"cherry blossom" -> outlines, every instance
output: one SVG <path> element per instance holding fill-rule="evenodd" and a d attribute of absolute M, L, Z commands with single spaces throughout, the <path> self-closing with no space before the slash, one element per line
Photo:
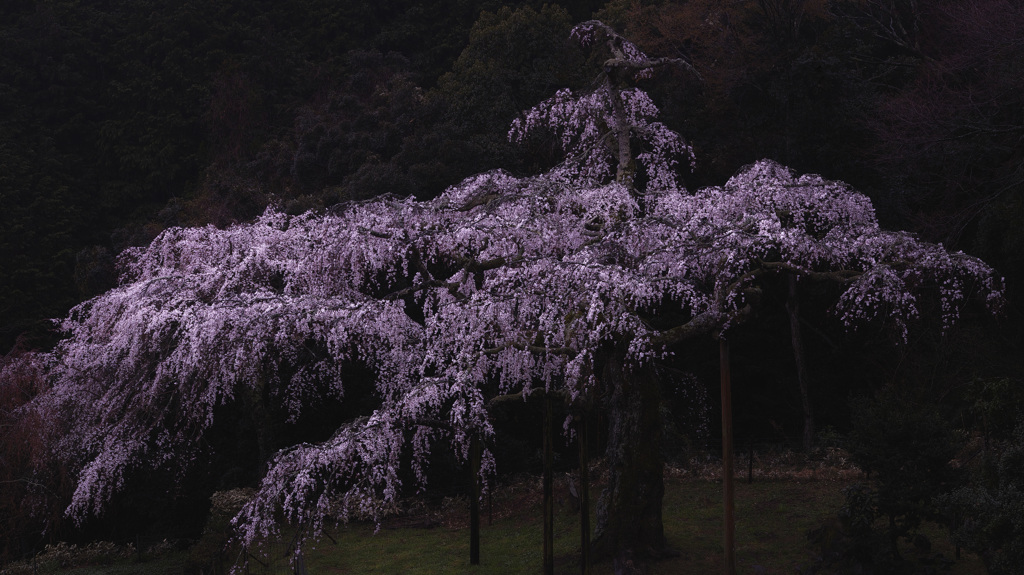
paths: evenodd
<path fill-rule="evenodd" d="M 937 285 L 946 321 L 952 322 L 973 291 L 994 305 L 1000 297 L 998 278 L 980 260 L 879 228 L 867 199 L 841 183 L 794 174 L 766 160 L 745 169 L 723 186 L 699 191 L 665 190 L 643 215 L 629 191 L 616 182 L 571 187 L 559 174 L 516 179 L 500 171 L 471 178 L 430 202 L 384 198 L 317 215 L 288 216 L 271 211 L 252 223 L 226 228 L 170 229 L 145 248 L 125 253 L 123 285 L 74 309 L 61 325 L 67 336 L 52 353 L 52 390 L 39 399 L 40 408 L 75 414 L 75 430 L 63 439 L 63 450 L 83 463 L 70 511 L 76 518 L 100 511 L 123 484 L 126 475 L 142 465 L 191 462 L 193 439 L 211 427 L 215 408 L 263 385 L 298 417 L 304 405 L 325 395 L 345 397 L 345 360 L 363 360 L 375 371 L 382 402 L 377 411 L 345 425 L 325 444 L 294 446 L 275 457 L 257 497 L 239 519 L 248 540 L 274 532 L 275 509 L 285 507 L 289 519 L 321 528 L 324 518 L 375 514 L 393 504 L 402 486 L 397 474 L 406 430 L 416 430 L 416 465 L 422 465 L 433 443 L 444 436 L 464 455 L 471 435 L 491 435 L 483 389 L 494 380 L 502 393 L 528 393 L 532 386 L 563 387 L 575 398 L 594 384 L 595 362 L 613 341 L 628 341 L 628 360 L 639 364 L 655 358 L 689 333 L 711 333 L 741 319 L 761 276 L 782 272 L 832 280 L 844 287 L 835 311 L 849 326 L 884 315 L 901 337 L 918 312 L 918 291 Z M 660 331 L 647 321 L 669 304 L 692 320 Z M 309 356 L 310 341 L 325 353 Z"/>
<path fill-rule="evenodd" d="M 786 273 L 839 286 L 834 312 L 849 326 L 883 320 L 904 340 L 924 292 L 937 292 L 947 325 L 974 299 L 995 310 L 1002 299 L 1001 280 L 980 260 L 879 227 L 869 200 L 843 183 L 795 173 L 771 160 L 744 167 L 724 185 L 691 193 L 677 186 L 674 158 L 692 154 L 681 138 L 655 121 L 655 105 L 640 91 L 603 89 L 581 96 L 562 91 L 513 125 L 515 138 L 540 125 L 556 129 L 570 157 L 549 173 L 524 178 L 497 171 L 472 176 L 431 201 L 384 197 L 294 217 L 270 210 L 252 222 L 226 228 L 171 228 L 147 246 L 123 253 L 121 286 L 76 307 L 59 325 L 66 336 L 44 359 L 51 387 L 31 407 L 73 422 L 58 450 L 79 469 L 78 486 L 68 511 L 75 519 L 102 512 L 134 472 L 143 467 L 184 469 L 196 462 L 196 439 L 211 429 L 218 406 L 257 395 L 281 403 L 295 419 L 307 405 L 327 397 L 347 399 L 347 365 L 358 361 L 373 371 L 379 403 L 374 410 L 343 422 L 327 442 L 289 446 L 272 457 L 257 493 L 234 521 L 248 544 L 278 534 L 280 514 L 314 538 L 326 525 L 353 517 L 381 517 L 402 495 L 402 453 L 411 445 L 413 473 L 423 488 L 427 457 L 441 442 L 466 459 L 473 439 L 496 442 L 487 406 L 495 393 L 528 395 L 539 389 L 558 391 L 574 402 L 602 385 L 632 395 L 630 379 L 688 338 L 719 334 L 750 317 L 768 276 Z M 643 141 L 648 149 L 634 158 L 652 177 L 643 195 L 612 166 L 617 159 L 602 142 L 626 133 Z M 590 23 L 576 30 L 580 39 L 596 38 L 606 30 Z M 651 320 L 668 311 L 682 320 L 670 327 Z M 644 61 L 641 53 L 623 45 L 624 58 L 635 64 Z M 501 464 L 485 451 L 483 477 Z M 610 460 L 629 450 L 629 445 L 609 445 Z"/>

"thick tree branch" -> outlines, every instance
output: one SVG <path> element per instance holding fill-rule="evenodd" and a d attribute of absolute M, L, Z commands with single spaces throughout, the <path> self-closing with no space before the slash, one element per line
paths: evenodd
<path fill-rule="evenodd" d="M 565 389 L 546 389 L 542 387 L 536 387 L 519 393 L 515 393 L 499 395 L 492 398 L 487 402 L 487 409 L 489 410 L 497 406 L 513 402 L 522 402 L 531 395 L 540 394 L 546 394 L 552 397 L 560 398 L 568 402 L 569 394 Z"/>
<path fill-rule="evenodd" d="M 762 269 L 769 271 L 782 271 L 787 272 L 818 282 L 833 282 L 843 284 L 848 283 L 860 276 L 863 275 L 863 271 L 851 270 L 838 270 L 825 272 L 809 270 L 803 267 L 787 262 L 766 262 L 762 261 L 758 263 Z"/>
<path fill-rule="evenodd" d="M 408 424 L 412 426 L 426 427 L 436 429 L 440 429 L 448 431 L 452 431 L 454 428 L 450 422 L 437 419 L 415 418 L 408 421 Z"/>
<path fill-rule="evenodd" d="M 482 351 L 486 355 L 496 355 L 508 349 L 516 349 L 522 351 L 527 351 L 538 354 L 559 355 L 570 357 L 575 357 L 578 351 L 570 347 L 559 347 L 551 348 L 543 346 L 529 345 L 513 343 L 507 343 L 495 348 L 489 348 Z"/>
<path fill-rule="evenodd" d="M 685 323 L 662 332 L 655 336 L 651 337 L 651 344 L 655 347 L 667 347 L 697 337 L 708 335 L 717 336 L 717 332 L 727 326 L 741 322 L 753 314 L 753 307 L 749 304 L 731 313 L 727 313 L 716 310 L 710 310 L 697 315 Z"/>
<path fill-rule="evenodd" d="M 604 69 L 609 70 L 614 69 L 641 72 L 652 69 L 670 65 L 677 66 L 695 75 L 699 81 L 703 81 L 702 77 L 696 69 L 687 61 L 679 58 L 674 58 L 664 57 L 641 60 L 631 60 L 623 56 L 618 56 L 604 61 Z"/>

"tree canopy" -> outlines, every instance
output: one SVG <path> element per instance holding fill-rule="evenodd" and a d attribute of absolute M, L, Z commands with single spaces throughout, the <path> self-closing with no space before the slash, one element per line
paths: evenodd
<path fill-rule="evenodd" d="M 293 445 L 273 456 L 258 493 L 236 520 L 247 542 L 276 533 L 280 508 L 287 519 L 320 532 L 325 520 L 383 513 L 401 493 L 400 466 L 408 445 L 419 482 L 433 445 L 445 441 L 464 458 L 474 437 L 495 441 L 487 402 L 500 395 L 556 390 L 573 403 L 597 389 L 644 398 L 631 378 L 693 336 L 717 336 L 753 316 L 766 278 L 782 273 L 836 284 L 835 313 L 850 327 L 872 321 L 889 326 L 900 339 L 920 312 L 922 294 L 936 293 L 947 325 L 973 299 L 996 309 L 1003 293 L 999 278 L 981 260 L 878 227 L 870 201 L 843 183 L 797 174 L 770 160 L 747 166 L 722 186 L 690 193 L 675 184 L 673 164 L 688 151 L 681 138 L 654 121 L 657 109 L 640 89 L 583 93 L 562 92 L 527 113 L 512 133 L 546 122 L 564 131 L 569 160 L 541 176 L 517 177 L 498 170 L 473 176 L 430 201 L 385 197 L 343 204 L 324 212 L 287 215 L 272 209 L 253 222 L 223 228 L 168 228 L 147 247 L 129 249 L 120 257 L 121 285 L 76 307 L 60 326 L 66 336 L 52 352 L 30 357 L 45 368 L 51 389 L 37 398 L 33 407 L 68 425 L 56 450 L 76 464 L 78 484 L 68 512 L 79 519 L 102 511 L 133 473 L 144 466 L 183 470 L 198 456 L 197 439 L 211 428 L 219 406 L 249 396 L 284 405 L 293 419 L 323 397 L 347 398 L 348 368 L 359 362 L 375 377 L 374 409 L 342 422 L 328 441 Z M 635 158 L 648 177 L 641 197 L 632 181 L 613 176 L 619 150 L 606 144 L 624 129 L 649 146 Z M 485 455 L 484 475 L 501 463 Z M 634 448 L 610 440 L 609 453 Z M 660 460 L 653 463 L 660 486 Z M 607 112 L 620 105 L 625 115 Z"/>
<path fill-rule="evenodd" d="M 387 195 L 293 215 L 272 207 L 249 224 L 167 228 L 147 246 L 126 249 L 119 257 L 120 285 L 75 307 L 59 325 L 64 336 L 52 351 L 26 355 L 0 376 L 38 369 L 48 386 L 26 408 L 52 427 L 53 450 L 74 470 L 78 482 L 67 513 L 79 520 L 102 513 L 141 469 L 160 469 L 180 476 L 200 459 L 206 437 L 227 404 L 276 405 L 293 421 L 323 399 L 353 402 L 353 371 L 366 369 L 374 379 L 365 410 L 337 417 L 335 432 L 325 441 L 297 442 L 271 456 L 257 493 L 235 520 L 245 542 L 277 534 L 281 515 L 315 537 L 330 520 L 384 515 L 406 487 L 400 471 L 407 462 L 422 488 L 430 453 L 444 443 L 465 460 L 473 440 L 496 443 L 489 407 L 495 398 L 544 392 L 560 394 L 569 403 L 598 400 L 609 413 L 608 464 L 614 471 L 599 506 L 596 543 L 609 556 L 656 554 L 666 546 L 661 525 L 662 468 L 657 378 L 650 368 L 696 337 L 726 337 L 734 326 L 755 319 L 763 296 L 779 274 L 831 285 L 832 310 L 846 326 L 883 325 L 901 342 L 933 301 L 947 328 L 974 301 L 996 311 L 1004 298 L 1001 278 L 980 259 L 880 227 L 869 199 L 842 182 L 794 172 L 771 159 L 746 165 L 724 184 L 690 192 L 680 185 L 677 166 L 694 160 L 689 142 L 658 120 L 658 107 L 638 84 L 653 68 L 683 64 L 681 59 L 652 58 L 599 21 L 577 25 L 572 35 L 606 56 L 602 81 L 588 91 L 561 90 L 513 122 L 512 140 L 540 129 L 555 134 L 567 158 L 552 170 L 526 177 L 495 169 L 469 177 L 431 200 Z M 502 463 L 485 451 L 482 477 Z M 414 92 L 401 74 L 393 75 L 403 95 Z M 641 528 L 620 527 L 625 517 Z"/>

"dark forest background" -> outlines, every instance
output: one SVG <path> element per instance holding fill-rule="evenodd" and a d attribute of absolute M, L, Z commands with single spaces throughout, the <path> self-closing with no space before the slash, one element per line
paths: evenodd
<path fill-rule="evenodd" d="M 167 225 L 223 225 L 252 218 L 272 202 L 294 212 L 386 192 L 428 198 L 473 173 L 499 166 L 528 173 L 555 162 L 559 152 L 543 141 L 524 148 L 507 143 L 505 133 L 514 116 L 564 86 L 586 88 L 596 75 L 595 63 L 567 37 L 571 25 L 596 14 L 654 55 L 688 58 L 704 79 L 666 74 L 647 82 L 670 126 L 694 143 L 698 168 L 685 179 L 690 188 L 719 184 L 745 164 L 767 156 L 795 169 L 849 182 L 871 196 L 884 223 L 980 256 L 1006 274 L 1013 294 L 1019 293 L 1024 245 L 1024 7 L 1008 0 L 955 1 L 781 0 L 655 2 L 586 0 L 546 4 L 441 0 L 427 4 L 408 1 L 101 1 L 91 2 L 10 0 L 0 7 L 0 288 L 0 349 L 9 350 L 20 335 L 32 346 L 49 331 L 43 319 L 62 316 L 72 305 L 115 285 L 114 256 L 126 246 L 145 244 Z"/>
<path fill-rule="evenodd" d="M 0 351 L 47 348 L 58 336 L 48 318 L 63 317 L 72 306 L 117 285 L 116 255 L 127 246 L 145 245 L 167 226 L 228 225 L 253 218 L 271 204 L 292 214 L 385 193 L 428 199 L 467 176 L 496 167 L 527 175 L 554 165 L 562 156 L 555 140 L 537 136 L 521 146 L 507 142 L 507 127 L 516 115 L 564 87 L 587 89 L 598 75 L 600 62 L 569 39 L 569 29 L 582 20 L 599 17 L 654 56 L 686 58 L 702 77 L 667 72 L 644 82 L 668 124 L 693 144 L 698 164 L 682 177 L 689 189 L 721 184 L 743 165 L 768 157 L 798 170 L 848 182 L 871 197 L 884 227 L 905 229 L 984 259 L 1006 277 L 1010 304 L 1001 318 L 970 317 L 946 333 L 925 318 L 908 345 L 895 347 L 877 333 L 846 334 L 825 314 L 808 316 L 806 341 L 820 425 L 847 429 L 851 397 L 898 384 L 910 395 L 939 405 L 946 420 L 969 418 L 991 381 L 1020 382 L 1024 261 L 1024 6 L 1014 0 L 752 0 L 504 2 L 377 0 L 371 2 L 324 0 L 6 0 L 0 6 Z M 796 441 L 802 420 L 783 301 L 776 302 L 733 345 L 738 440 Z M 715 386 L 716 353 L 712 344 L 680 353 L 681 362 Z M 666 398 L 678 413 L 690 413 L 694 393 L 681 387 Z"/>

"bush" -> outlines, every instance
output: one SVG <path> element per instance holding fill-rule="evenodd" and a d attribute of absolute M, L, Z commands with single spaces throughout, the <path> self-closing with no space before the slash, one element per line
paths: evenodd
<path fill-rule="evenodd" d="M 845 489 L 845 502 L 838 514 L 838 521 L 834 519 L 808 534 L 810 540 L 820 547 L 822 565 L 840 565 L 847 571 L 867 573 L 913 573 L 916 565 L 903 559 L 898 548 L 900 540 L 908 541 L 926 554 L 931 543 L 916 532 L 922 521 L 944 521 L 939 504 L 941 495 L 950 491 L 959 481 L 959 472 L 949 464 L 958 451 L 960 439 L 941 416 L 936 406 L 913 401 L 890 390 L 882 392 L 875 399 L 861 399 L 853 401 L 851 416 L 852 427 L 846 446 L 851 458 L 867 475 L 868 480 Z M 942 561 L 942 557 L 930 557 Z"/>
<path fill-rule="evenodd" d="M 852 427 L 848 447 L 852 459 L 869 477 L 874 494 L 877 517 L 886 519 L 890 549 L 894 558 L 899 558 L 898 541 L 902 537 L 911 540 L 922 520 L 941 521 L 943 517 L 937 505 L 936 498 L 954 488 L 961 474 L 949 464 L 958 452 L 961 439 L 941 416 L 937 406 L 917 403 L 888 390 L 873 400 L 856 400 L 852 407 Z"/>
<path fill-rule="evenodd" d="M 1006 439 L 1012 436 L 1015 428 L 1024 415 L 1024 384 L 1019 380 L 1007 378 L 979 379 L 972 383 L 968 392 L 969 412 L 987 442 L 991 439 L 998 440 Z"/>
<path fill-rule="evenodd" d="M 41 569 L 46 570 L 69 569 L 87 566 L 100 566 L 109 565 L 133 556 L 137 552 L 132 545 L 120 545 L 107 541 L 96 541 L 83 546 L 61 542 L 51 545 L 46 545 L 42 552 L 35 557 L 33 561 L 23 561 L 10 564 L 0 571 L 0 575 L 34 575 Z"/>
<path fill-rule="evenodd" d="M 1011 441 L 997 458 L 994 485 L 975 484 L 957 489 L 940 501 L 947 507 L 954 522 L 953 538 L 959 545 L 981 556 L 989 572 L 994 575 L 1024 575 L 1024 425 L 1018 425 Z"/>

